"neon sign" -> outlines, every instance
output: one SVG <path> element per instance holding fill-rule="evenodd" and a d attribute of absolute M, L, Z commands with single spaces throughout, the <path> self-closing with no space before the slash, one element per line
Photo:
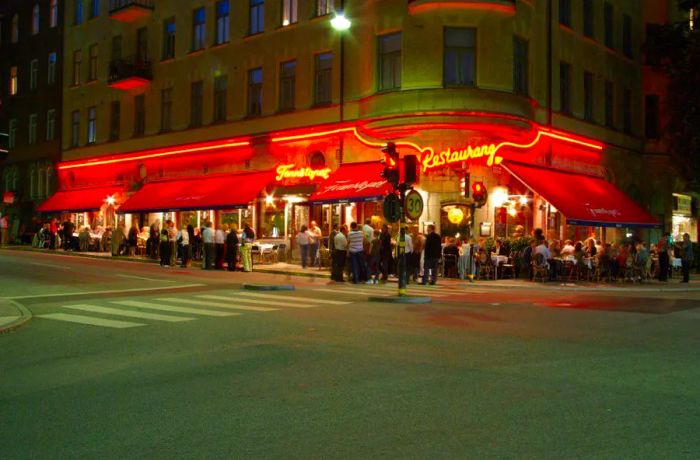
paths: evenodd
<path fill-rule="evenodd" d="M 456 163 L 466 162 L 486 157 L 486 165 L 491 166 L 501 164 L 503 158 L 496 155 L 497 151 L 497 146 L 493 144 L 473 147 L 469 146 L 463 149 L 457 149 L 453 150 L 450 148 L 437 154 L 431 149 L 425 152 L 421 160 L 424 172 L 428 170 L 449 164 Z"/>
<path fill-rule="evenodd" d="M 312 181 L 317 178 L 328 179 L 331 172 L 331 168 L 315 169 L 308 167 L 302 167 L 295 169 L 296 164 L 288 164 L 284 165 L 281 165 L 276 168 L 276 181 L 281 181 L 287 179 L 302 179 L 307 178 Z"/>

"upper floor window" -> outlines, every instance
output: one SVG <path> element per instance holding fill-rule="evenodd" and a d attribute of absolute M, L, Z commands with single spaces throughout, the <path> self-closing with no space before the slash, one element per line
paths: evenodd
<path fill-rule="evenodd" d="M 472 28 L 445 28 L 444 33 L 444 63 L 443 78 L 445 86 L 475 86 L 476 80 L 476 29 Z"/>
<path fill-rule="evenodd" d="M 298 20 L 298 0 L 282 0 L 282 26 L 285 26 L 296 23 Z"/>
<path fill-rule="evenodd" d="M 583 32 L 584 36 L 591 38 L 594 36 L 594 11 L 593 0 L 583 0 Z"/>
<path fill-rule="evenodd" d="M 80 110 L 74 110 L 71 114 L 71 128 L 70 147 L 79 147 L 79 140 L 80 118 Z"/>
<path fill-rule="evenodd" d="M 16 95 L 18 92 L 18 70 L 17 66 L 12 66 L 11 68 L 10 66 L 9 88 L 9 94 L 12 95 Z"/>
<path fill-rule="evenodd" d="M 172 88 L 168 88 L 161 90 L 161 131 L 164 132 L 170 131 L 172 128 L 172 106 L 173 102 L 172 95 Z"/>
<path fill-rule="evenodd" d="M 614 49 L 614 10 L 612 4 L 609 2 L 604 2 L 604 42 L 605 46 L 611 49 Z"/>
<path fill-rule="evenodd" d="M 88 108 L 88 114 L 87 137 L 87 144 L 94 144 L 96 141 L 97 128 L 96 121 L 96 107 L 92 106 Z"/>
<path fill-rule="evenodd" d="M 658 95 L 649 94 L 645 96 L 645 134 L 647 139 L 657 139 L 660 137 L 659 120 L 659 113 L 660 99 Z"/>
<path fill-rule="evenodd" d="M 164 21 L 163 32 L 163 59 L 171 59 L 175 57 L 175 49 L 176 27 L 175 18 L 171 17 Z"/>
<path fill-rule="evenodd" d="M 83 10 L 84 4 L 83 0 L 75 0 L 75 9 L 74 14 L 75 12 L 74 23 L 77 25 L 82 24 L 84 16 L 84 12 Z"/>
<path fill-rule="evenodd" d="M 205 8 L 201 7 L 193 11 L 193 20 L 192 43 L 192 50 L 199 50 L 205 48 L 205 32 L 206 28 L 205 21 Z"/>
<path fill-rule="evenodd" d="M 31 114 L 29 118 L 28 140 L 28 144 L 31 145 L 35 144 L 37 141 L 38 118 L 38 114 Z"/>
<path fill-rule="evenodd" d="M 623 116 L 623 131 L 627 134 L 632 134 L 632 93 L 629 88 L 625 88 L 623 92 L 622 110 Z"/>
<path fill-rule="evenodd" d="M 145 95 L 141 94 L 134 97 L 134 130 L 133 135 L 136 137 L 141 136 L 145 134 Z"/>
<path fill-rule="evenodd" d="M 51 141 L 55 139 L 56 133 L 56 109 L 51 109 L 47 111 L 46 126 L 46 140 Z"/>
<path fill-rule="evenodd" d="M 571 0 L 559 0 L 559 23 L 564 26 L 571 27 Z"/>
<path fill-rule="evenodd" d="M 112 101 L 110 105 L 110 120 L 109 141 L 115 141 L 119 139 L 120 129 L 120 122 L 121 110 L 120 101 Z"/>
<path fill-rule="evenodd" d="M 295 60 L 280 63 L 279 111 L 283 111 L 294 110 L 295 105 L 296 68 L 297 64 Z"/>
<path fill-rule="evenodd" d="M 35 4 L 32 10 L 32 14 L 31 33 L 34 35 L 38 34 L 40 30 L 40 8 L 38 4 Z"/>
<path fill-rule="evenodd" d="M 47 76 L 47 84 L 51 85 L 55 84 L 56 80 L 57 55 L 56 52 L 51 52 L 48 57 Z"/>
<path fill-rule="evenodd" d="M 332 93 L 332 65 L 333 57 L 332 53 L 324 53 L 315 56 L 314 100 L 314 103 L 318 105 L 329 104 L 331 103 Z"/>
<path fill-rule="evenodd" d="M 136 37 L 136 57 L 137 61 L 142 62 L 148 60 L 148 31 L 147 27 L 142 27 L 137 30 Z"/>
<path fill-rule="evenodd" d="M 623 54 L 629 58 L 633 58 L 632 33 L 632 17 L 624 13 L 623 17 L 622 30 L 622 46 Z"/>
<path fill-rule="evenodd" d="M 13 43 L 17 43 L 19 39 L 19 19 L 17 14 L 16 14 L 12 17 L 11 26 L 11 42 Z"/>
<path fill-rule="evenodd" d="M 97 79 L 98 63 L 98 44 L 94 44 L 89 47 L 89 70 L 88 81 L 92 81 Z"/>
<path fill-rule="evenodd" d="M 90 18 L 94 18 L 99 16 L 100 12 L 100 1 L 102 0 L 90 0 Z"/>
<path fill-rule="evenodd" d="M 118 60 L 122 58 L 122 44 L 123 40 L 121 35 L 113 35 L 111 42 L 111 60 Z"/>
<path fill-rule="evenodd" d="M 80 85 L 81 81 L 81 72 L 82 50 L 76 50 L 73 54 L 73 73 L 72 84 L 75 86 Z"/>
<path fill-rule="evenodd" d="M 203 121 L 203 81 L 198 81 L 191 84 L 191 101 L 190 106 L 191 110 L 190 119 L 190 127 L 196 127 L 201 126 Z"/>
<path fill-rule="evenodd" d="M 247 116 L 257 116 L 262 114 L 262 105 L 263 91 L 262 87 L 263 79 L 263 75 L 262 68 L 250 69 L 248 75 L 248 101 Z"/>
<path fill-rule="evenodd" d="M 17 120 L 12 118 L 9 122 L 8 131 L 8 148 L 12 148 L 16 147 L 17 131 Z"/>
<path fill-rule="evenodd" d="M 50 0 L 49 21 L 49 26 L 53 28 L 57 26 L 58 24 L 58 0 Z"/>
<path fill-rule="evenodd" d="M 379 61 L 378 65 L 379 75 L 379 90 L 386 90 L 397 89 L 401 87 L 401 65 L 402 43 L 402 33 L 393 33 L 395 34 L 384 35 L 379 37 Z"/>
<path fill-rule="evenodd" d="M 604 96 L 605 110 L 605 125 L 610 128 L 615 128 L 614 117 L 614 86 L 612 81 L 606 79 L 605 84 L 605 92 Z"/>
<path fill-rule="evenodd" d="M 559 80 L 560 92 L 560 111 L 565 114 L 571 114 L 571 65 L 562 61 L 560 64 L 560 76 Z"/>
<path fill-rule="evenodd" d="M 225 122 L 227 117 L 227 93 L 228 79 L 226 75 L 221 75 L 214 78 L 214 111 L 213 118 L 214 122 Z"/>
<path fill-rule="evenodd" d="M 249 9 L 250 7 L 249 16 L 249 34 L 253 34 L 262 33 L 264 30 L 264 0 L 249 0 Z"/>
<path fill-rule="evenodd" d="M 593 110 L 594 92 L 593 83 L 594 81 L 592 72 L 585 71 L 583 80 L 584 100 L 584 119 L 587 121 L 593 121 Z"/>
<path fill-rule="evenodd" d="M 321 16 L 330 14 L 332 10 L 332 6 L 333 0 L 316 0 L 316 16 Z"/>
<path fill-rule="evenodd" d="M 217 2 L 216 7 L 216 44 L 221 44 L 229 42 L 230 26 L 230 13 L 229 0 L 222 0 Z"/>
<path fill-rule="evenodd" d="M 514 37 L 513 42 L 513 89 L 516 94 L 528 95 L 528 91 L 529 55 L 529 45 L 527 41 L 519 37 Z"/>
<path fill-rule="evenodd" d="M 33 59 L 30 63 L 30 90 L 34 91 L 37 89 L 38 83 L 39 61 L 37 59 Z"/>

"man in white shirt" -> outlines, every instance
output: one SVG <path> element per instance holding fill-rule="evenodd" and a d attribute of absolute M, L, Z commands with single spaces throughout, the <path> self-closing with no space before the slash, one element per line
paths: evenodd
<path fill-rule="evenodd" d="M 348 250 L 351 258 L 352 278 L 354 284 L 357 284 L 366 277 L 364 255 L 364 246 L 365 238 L 363 232 L 359 230 L 358 224 L 352 221 L 351 230 L 348 236 Z"/>
<path fill-rule="evenodd" d="M 570 240 L 566 240 L 565 244 L 561 251 L 561 255 L 564 256 L 569 256 L 574 254 L 575 248 L 572 241 Z"/>
<path fill-rule="evenodd" d="M 167 226 L 168 237 L 170 245 L 170 266 L 173 267 L 176 265 L 178 252 L 177 241 L 177 235 L 178 231 L 173 221 L 169 220 L 167 222 L 168 228 Z"/>
<path fill-rule="evenodd" d="M 212 226 L 211 222 L 206 222 L 205 227 L 202 233 L 203 251 L 202 265 L 202 269 L 208 270 L 212 269 L 214 256 L 215 248 L 215 236 L 214 232 L 211 227 Z"/>
<path fill-rule="evenodd" d="M 366 219 L 364 224 L 362 228 L 362 231 L 366 240 L 368 241 L 372 241 L 373 240 L 374 230 L 372 226 L 371 225 L 371 219 Z"/>
<path fill-rule="evenodd" d="M 551 258 L 551 253 L 549 249 L 545 240 L 541 240 L 538 245 L 535 249 L 535 259 L 537 262 L 537 256 L 542 254 L 543 264 L 547 266 L 549 270 L 549 277 L 550 281 L 554 279 L 555 275 L 556 275 L 553 269 L 553 265 L 550 265 L 549 261 Z"/>
<path fill-rule="evenodd" d="M 317 225 L 315 221 L 311 221 L 308 231 L 310 237 L 309 246 L 310 266 L 313 267 L 317 265 L 319 261 L 318 259 L 319 249 L 322 242 L 323 238 L 321 230 Z"/>
<path fill-rule="evenodd" d="M 344 282 L 343 275 L 346 263 L 348 243 L 347 236 L 348 231 L 347 226 L 343 225 L 340 230 L 335 234 L 333 243 L 334 245 L 334 250 L 332 256 L 332 266 L 331 279 L 335 281 Z"/>

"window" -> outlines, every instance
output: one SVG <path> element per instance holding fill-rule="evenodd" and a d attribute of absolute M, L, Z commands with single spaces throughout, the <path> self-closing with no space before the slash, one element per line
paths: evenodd
<path fill-rule="evenodd" d="M 93 106 L 88 108 L 88 114 L 87 137 L 87 144 L 94 144 L 96 141 L 96 132 L 97 128 L 96 123 L 96 107 Z"/>
<path fill-rule="evenodd" d="M 115 141 L 119 139 L 120 131 L 120 101 L 112 101 L 110 105 L 110 122 L 109 141 Z"/>
<path fill-rule="evenodd" d="M 193 21 L 192 44 L 192 50 L 199 50 L 205 48 L 205 8 L 201 7 L 193 11 Z"/>
<path fill-rule="evenodd" d="M 314 103 L 317 105 L 330 104 L 332 96 L 332 63 L 333 57 L 332 53 L 324 53 L 315 56 L 314 95 Z"/>
<path fill-rule="evenodd" d="M 529 71 L 528 56 L 529 52 L 528 47 L 528 41 L 518 37 L 514 37 L 513 42 L 513 76 L 514 92 L 517 94 L 528 95 L 528 75 Z"/>
<path fill-rule="evenodd" d="M 263 99 L 262 87 L 263 77 L 262 68 L 250 69 L 248 75 L 248 101 L 247 116 L 259 116 L 262 112 L 262 97 Z"/>
<path fill-rule="evenodd" d="M 659 139 L 660 135 L 659 120 L 659 113 L 660 99 L 658 95 L 645 95 L 645 134 L 647 139 Z"/>
<path fill-rule="evenodd" d="M 122 35 L 117 35 L 112 37 L 111 48 L 111 60 L 116 61 L 122 58 Z"/>
<path fill-rule="evenodd" d="M 49 26 L 52 28 L 57 26 L 58 24 L 58 0 L 50 0 L 49 22 Z"/>
<path fill-rule="evenodd" d="M 604 40 L 605 46 L 611 49 L 614 49 L 614 37 L 613 30 L 614 16 L 614 12 L 612 4 L 608 2 L 604 2 Z"/>
<path fill-rule="evenodd" d="M 46 183 L 45 176 L 46 169 L 42 167 L 41 167 L 37 169 L 37 193 L 36 197 L 43 197 L 45 193 L 44 187 Z"/>
<path fill-rule="evenodd" d="M 74 24 L 77 25 L 82 24 L 83 20 L 83 0 L 75 0 L 75 11 Z"/>
<path fill-rule="evenodd" d="M 626 88 L 623 93 L 623 104 L 622 108 L 623 116 L 623 129 L 626 134 L 632 134 L 632 99 L 631 90 Z"/>
<path fill-rule="evenodd" d="M 402 33 L 395 33 L 379 37 L 379 89 L 384 90 L 399 89 L 401 86 L 401 64 L 402 42 Z"/>
<path fill-rule="evenodd" d="M 285 26 L 296 23 L 298 20 L 298 0 L 282 0 L 282 26 Z"/>
<path fill-rule="evenodd" d="M 75 86 L 80 85 L 81 80 L 80 76 L 82 55 L 81 50 L 76 50 L 73 54 L 73 75 L 72 84 Z"/>
<path fill-rule="evenodd" d="M 37 140 L 38 114 L 31 114 L 29 118 L 28 140 L 28 144 L 31 145 L 36 144 Z"/>
<path fill-rule="evenodd" d="M 165 20 L 163 30 L 163 60 L 175 58 L 175 42 L 176 28 L 175 17 L 170 18 Z"/>
<path fill-rule="evenodd" d="M 92 81 L 97 79 L 98 63 L 98 45 L 94 44 L 89 47 L 89 72 L 88 81 Z"/>
<path fill-rule="evenodd" d="M 102 0 L 90 0 L 90 18 L 95 18 L 99 16 L 100 12 L 100 1 Z"/>
<path fill-rule="evenodd" d="M 332 4 L 333 0 L 316 0 L 316 16 L 322 16 L 330 14 L 332 9 Z"/>
<path fill-rule="evenodd" d="M 444 32 L 444 84 L 447 86 L 475 86 L 476 66 L 476 29 L 472 28 L 446 28 Z"/>
<path fill-rule="evenodd" d="M 134 97 L 134 130 L 133 134 L 135 137 L 139 136 L 143 136 L 145 133 L 145 95 L 138 95 Z"/>
<path fill-rule="evenodd" d="M 571 0 L 559 0 L 559 23 L 564 26 L 571 27 Z"/>
<path fill-rule="evenodd" d="M 12 95 L 16 95 L 18 92 L 18 71 L 17 66 L 13 66 L 10 68 L 9 89 L 9 94 Z"/>
<path fill-rule="evenodd" d="M 35 4 L 32 10 L 32 16 L 31 31 L 32 35 L 35 35 L 39 33 L 40 27 L 40 8 L 38 4 Z"/>
<path fill-rule="evenodd" d="M 13 149 L 16 145 L 17 131 L 17 120 L 12 118 L 9 122 L 8 133 L 8 147 Z"/>
<path fill-rule="evenodd" d="M 228 81 L 227 76 L 224 75 L 215 77 L 214 82 L 214 107 L 213 122 L 225 122 L 227 117 L 227 85 Z"/>
<path fill-rule="evenodd" d="M 610 128 L 614 128 L 614 89 L 613 82 L 609 80 L 605 80 L 605 93 L 604 97 L 605 101 L 605 125 Z"/>
<path fill-rule="evenodd" d="M 79 147 L 79 140 L 80 118 L 80 110 L 76 110 L 72 112 L 71 119 L 71 138 L 70 147 Z"/>
<path fill-rule="evenodd" d="M 49 141 L 55 140 L 56 132 L 56 113 L 55 109 L 51 109 L 47 111 L 46 126 L 46 140 Z"/>
<path fill-rule="evenodd" d="M 191 127 L 197 127 L 202 125 L 203 91 L 203 81 L 198 81 L 191 84 L 191 101 L 190 105 L 191 109 L 190 124 Z"/>
<path fill-rule="evenodd" d="M 39 63 L 37 59 L 33 59 L 30 63 L 30 90 L 33 91 L 37 89 L 38 79 Z"/>
<path fill-rule="evenodd" d="M 56 80 L 56 76 L 57 56 L 56 52 L 51 52 L 48 57 L 48 61 L 47 72 L 48 73 L 47 80 L 48 84 L 51 85 L 55 84 Z"/>
<path fill-rule="evenodd" d="M 264 0 L 249 0 L 249 9 L 250 7 L 249 16 L 249 34 L 253 34 L 262 33 L 264 30 Z"/>
<path fill-rule="evenodd" d="M 19 19 L 17 14 L 16 14 L 12 17 L 11 28 L 11 42 L 13 43 L 17 43 L 19 39 Z"/>
<path fill-rule="evenodd" d="M 622 45 L 624 57 L 633 58 L 632 37 L 632 20 L 630 15 L 623 15 L 622 34 L 622 38 L 623 40 Z"/>
<path fill-rule="evenodd" d="M 294 110 L 295 106 L 296 68 L 297 64 L 294 60 L 281 63 L 280 68 L 279 111 L 285 111 Z"/>
<path fill-rule="evenodd" d="M 593 121 L 593 101 L 594 97 L 593 90 L 593 73 L 585 71 L 583 80 L 584 100 L 584 119 L 587 121 Z"/>
<path fill-rule="evenodd" d="M 230 14 L 229 0 L 221 0 L 216 3 L 216 44 L 221 44 L 229 42 L 229 31 L 230 25 L 229 12 Z"/>
<path fill-rule="evenodd" d="M 560 112 L 567 114 L 571 114 L 571 65 L 567 63 L 561 62 L 560 65 L 560 77 L 559 81 L 560 85 Z"/>
<path fill-rule="evenodd" d="M 583 0 L 583 33 L 585 37 L 593 38 L 594 32 L 594 15 L 593 0 Z"/>
<path fill-rule="evenodd" d="M 147 27 L 142 27 L 137 30 L 136 41 L 136 60 L 141 63 L 148 60 L 148 40 Z"/>
<path fill-rule="evenodd" d="M 161 91 L 161 131 L 164 132 L 170 131 L 172 128 L 172 88 L 167 88 L 162 90 Z"/>

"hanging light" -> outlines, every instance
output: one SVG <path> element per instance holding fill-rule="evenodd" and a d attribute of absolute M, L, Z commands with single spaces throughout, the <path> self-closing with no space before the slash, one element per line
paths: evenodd
<path fill-rule="evenodd" d="M 528 199 L 526 195 L 522 195 L 519 199 L 519 202 L 521 206 L 526 206 L 528 203 Z"/>
<path fill-rule="evenodd" d="M 272 206 L 274 203 L 274 196 L 272 195 L 266 195 L 265 201 L 267 206 Z"/>
<path fill-rule="evenodd" d="M 350 20 L 346 17 L 343 11 L 337 11 L 334 16 L 331 20 L 331 25 L 335 30 L 342 31 L 348 30 L 352 24 Z"/>
<path fill-rule="evenodd" d="M 109 195 L 111 196 L 107 196 L 106 201 L 105 199 L 106 203 L 110 206 L 112 206 L 116 203 L 116 199 L 113 197 L 115 196 Z"/>

